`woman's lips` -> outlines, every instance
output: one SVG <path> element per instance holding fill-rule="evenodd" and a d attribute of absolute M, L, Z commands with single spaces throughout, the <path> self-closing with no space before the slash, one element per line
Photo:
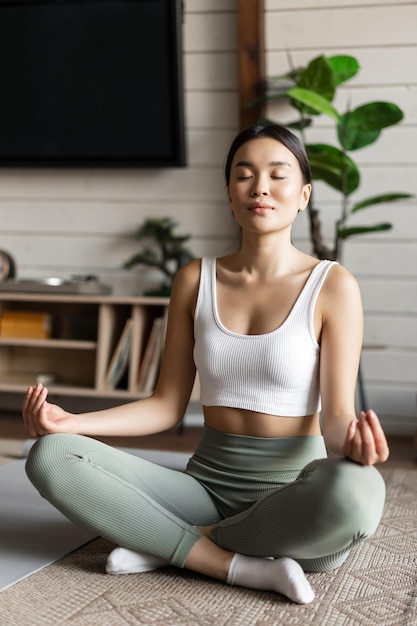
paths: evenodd
<path fill-rule="evenodd" d="M 273 207 L 269 205 L 265 204 L 257 204 L 251 206 L 250 209 L 253 212 L 260 213 L 264 213 L 273 210 Z"/>

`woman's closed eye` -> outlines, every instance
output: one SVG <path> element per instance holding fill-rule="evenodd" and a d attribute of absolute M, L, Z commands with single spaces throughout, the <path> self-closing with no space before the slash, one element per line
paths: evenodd
<path fill-rule="evenodd" d="M 237 178 L 238 181 L 243 181 L 252 179 L 254 176 L 251 174 L 241 174 L 243 175 L 238 175 Z M 271 174 L 270 178 L 273 180 L 283 180 L 287 177 L 286 176 Z"/>

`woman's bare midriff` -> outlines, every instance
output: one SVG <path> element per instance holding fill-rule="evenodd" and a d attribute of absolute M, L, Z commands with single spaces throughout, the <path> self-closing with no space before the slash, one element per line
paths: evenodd
<path fill-rule="evenodd" d="M 259 437 L 289 437 L 321 435 L 319 419 L 319 414 L 297 417 L 277 416 L 228 407 L 204 406 L 203 408 L 206 427 L 226 433 L 248 436 Z"/>

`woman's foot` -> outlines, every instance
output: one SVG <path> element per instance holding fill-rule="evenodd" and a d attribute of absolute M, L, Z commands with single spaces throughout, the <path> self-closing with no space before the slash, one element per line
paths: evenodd
<path fill-rule="evenodd" d="M 141 573 L 155 570 L 160 568 L 169 566 L 170 563 L 158 557 L 145 553 L 136 552 L 122 547 L 118 547 L 109 554 L 106 565 L 106 573 L 114 575 L 123 574 Z"/>
<path fill-rule="evenodd" d="M 274 591 L 284 595 L 293 601 L 302 604 L 311 602 L 314 598 L 314 593 L 300 565 L 292 559 L 286 557 L 278 559 L 247 556 L 225 550 L 214 543 L 204 534 L 194 545 L 188 555 L 185 563 L 185 567 L 202 574 L 213 577 L 233 585 L 237 585 L 249 588 L 267 591 Z M 203 528 L 199 526 L 199 530 L 203 532 Z"/>
<path fill-rule="evenodd" d="M 312 602 L 315 595 L 300 565 L 294 560 L 286 557 L 275 559 L 252 557 L 239 554 L 235 554 L 230 565 L 227 581 L 230 584 L 268 591 L 275 591 L 284 595 L 293 601 L 302 604 Z"/>

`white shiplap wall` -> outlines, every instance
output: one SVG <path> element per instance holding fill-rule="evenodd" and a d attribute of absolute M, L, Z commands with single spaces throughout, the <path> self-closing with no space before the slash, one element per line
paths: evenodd
<path fill-rule="evenodd" d="M 184 51 L 186 126 L 188 165 L 187 169 L 147 170 L 0 170 L 0 246 L 15 256 L 20 277 L 70 276 L 74 274 L 95 274 L 113 286 L 116 293 L 139 292 L 150 278 L 146 271 L 123 271 L 120 266 L 138 247 L 131 234 L 146 216 L 170 216 L 179 222 L 179 231 L 192 233 L 191 246 L 195 254 L 224 254 L 234 239 L 234 230 L 226 202 L 222 169 L 227 148 L 238 127 L 236 31 L 236 0 L 185 0 Z M 376 148 L 365 149 L 359 158 L 364 170 L 363 196 L 385 190 L 416 191 L 417 169 L 416 149 L 417 117 L 415 68 L 417 64 L 416 2 L 377 2 L 369 0 L 363 8 L 359 1 L 266 0 L 267 65 L 269 74 L 279 74 L 287 69 L 286 48 L 290 48 L 296 63 L 303 63 L 318 53 L 352 53 L 358 57 L 363 69 L 350 90 L 354 102 L 383 98 L 397 102 L 405 111 L 407 120 L 399 127 L 389 131 Z M 363 219 L 392 219 L 395 227 L 393 233 L 355 241 L 346 248 L 345 262 L 360 280 L 366 312 L 367 342 L 387 346 L 382 350 L 364 353 L 364 373 L 371 402 L 386 421 L 395 420 L 395 430 L 415 420 L 417 384 L 417 287 L 416 204 L 409 202 L 368 213 Z M 335 199 L 328 191 L 318 186 L 323 202 L 325 229 L 330 234 L 335 211 Z M 331 129 L 323 120 L 313 139 L 331 140 Z M 301 220 L 296 229 L 297 241 L 304 247 L 308 246 L 306 226 Z"/>
<path fill-rule="evenodd" d="M 353 200 L 391 191 L 417 193 L 417 75 L 415 71 L 417 60 L 417 3 L 411 2 L 367 0 L 366 4 L 356 0 L 266 0 L 266 55 L 267 75 L 271 77 L 288 71 L 287 50 L 291 52 L 295 66 L 303 65 L 320 54 L 351 54 L 357 58 L 361 66 L 360 74 L 341 89 L 335 104 L 342 111 L 350 98 L 353 107 L 374 100 L 393 101 L 403 109 L 405 117 L 400 125 L 385 130 L 376 144 L 352 154 L 361 169 L 362 183 Z M 374 348 L 364 350 L 362 362 L 367 395 L 370 404 L 378 410 L 388 430 L 396 432 L 415 431 L 417 424 L 417 200 L 409 201 L 371 208 L 358 214 L 352 222 L 366 224 L 388 221 L 395 227 L 391 232 L 353 239 L 344 246 L 343 262 L 358 278 L 362 290 L 365 313 L 365 344 Z M 320 207 L 325 237 L 331 237 L 340 209 L 340 198 L 321 182 L 315 186 L 316 204 Z M 333 123 L 321 116 L 307 132 L 307 141 L 335 143 Z M 267 108 L 269 117 L 284 122 L 294 118 L 294 111 L 274 103 Z M 295 228 L 296 240 L 304 248 L 309 248 L 307 219 L 304 214 Z"/>

